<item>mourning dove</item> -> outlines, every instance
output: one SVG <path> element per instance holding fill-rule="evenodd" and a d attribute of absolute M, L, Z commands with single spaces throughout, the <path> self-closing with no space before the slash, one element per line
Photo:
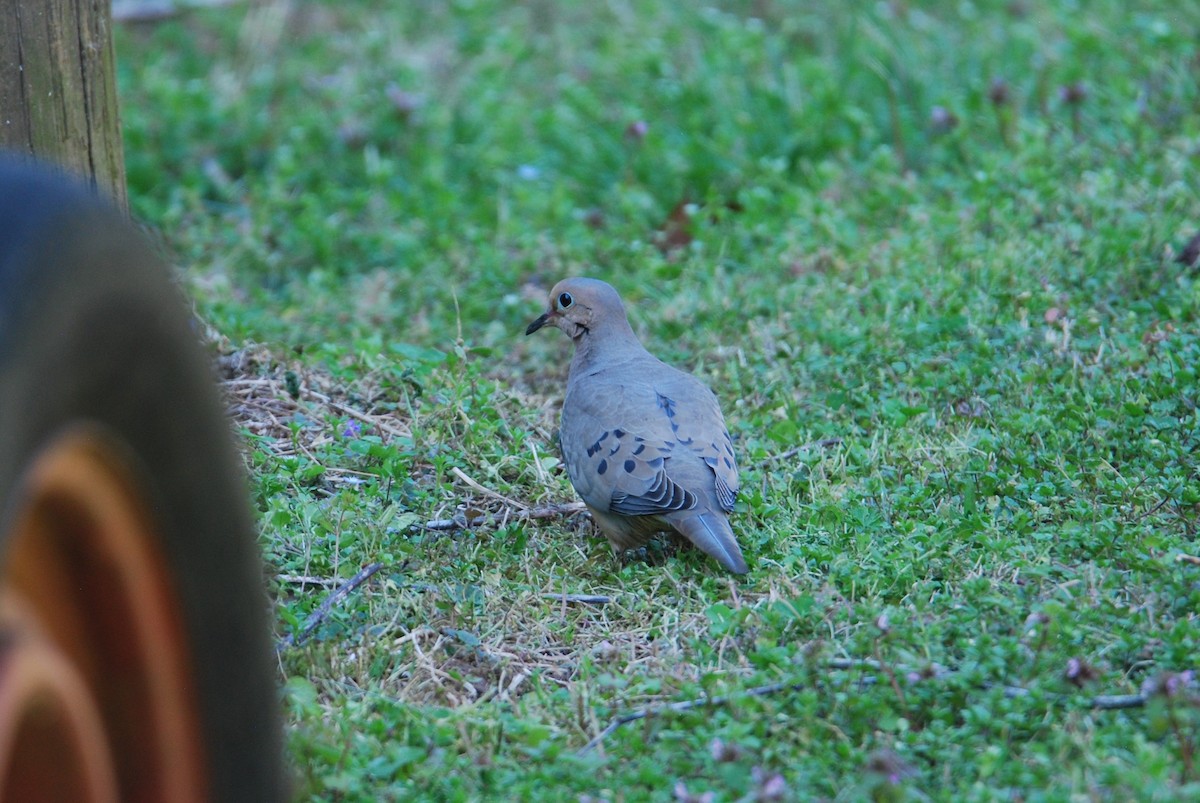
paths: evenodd
<path fill-rule="evenodd" d="M 657 532 L 674 529 L 732 573 L 745 574 L 747 567 L 728 520 L 738 488 L 738 476 L 731 440 L 714 393 L 695 377 L 669 366 L 647 352 L 631 329 L 620 297 L 611 286 L 593 278 L 574 278 L 561 281 L 551 290 L 549 310 L 527 326 L 527 336 L 550 324 L 570 335 L 575 345 L 562 412 L 559 441 L 570 480 L 615 552 L 639 547 Z"/>

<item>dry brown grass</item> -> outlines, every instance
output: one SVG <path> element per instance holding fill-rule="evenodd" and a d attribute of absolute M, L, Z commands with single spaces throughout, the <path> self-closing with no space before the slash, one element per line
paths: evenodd
<path fill-rule="evenodd" d="M 621 565 L 595 538 L 590 521 L 580 502 L 518 499 L 491 489 L 456 465 L 447 478 L 455 496 L 410 527 L 423 538 L 424 558 L 400 572 L 383 572 L 359 590 L 350 605 L 360 620 L 360 638 L 318 640 L 304 647 L 309 675 L 338 678 L 341 688 L 418 703 L 453 707 L 519 699 L 539 684 L 569 688 L 585 674 L 618 673 L 662 678 L 661 693 L 630 698 L 629 705 L 641 705 L 672 696 L 672 691 L 711 673 L 750 672 L 743 654 L 744 639 L 720 639 L 712 661 L 696 661 L 693 645 L 709 638 L 704 609 L 717 600 L 664 564 L 645 590 L 634 596 L 615 573 Z M 301 456 L 318 463 L 321 449 L 339 438 L 338 422 L 352 419 L 384 440 L 412 437 L 429 423 L 374 404 L 381 398 L 369 375 L 351 389 L 319 369 L 283 360 L 261 345 L 232 349 L 227 342 L 214 338 L 224 398 L 235 425 L 253 438 L 242 438 L 243 449 L 264 451 L 272 461 Z M 527 551 L 514 578 L 476 571 L 476 555 L 498 531 L 518 520 L 530 521 Z M 274 578 L 277 595 L 291 599 L 307 594 L 320 601 L 342 582 L 339 576 L 279 573 Z M 375 475 L 325 462 L 322 480 L 331 494 Z M 730 579 L 721 596 L 736 606 L 752 605 L 784 595 L 773 586 L 766 594 L 743 594 Z M 548 400 L 523 395 L 511 402 L 557 416 Z M 415 480 L 432 483 L 431 465 L 415 466 Z M 457 572 L 428 565 L 437 560 L 458 561 Z M 605 598 L 600 604 L 574 601 L 579 593 Z M 656 547 L 670 553 L 676 545 L 661 541 Z M 543 475 L 543 489 L 553 486 Z"/>

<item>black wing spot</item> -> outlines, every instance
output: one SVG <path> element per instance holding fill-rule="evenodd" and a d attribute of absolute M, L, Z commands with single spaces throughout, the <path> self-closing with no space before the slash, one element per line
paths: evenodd
<path fill-rule="evenodd" d="M 726 467 L 731 469 L 735 466 L 732 461 L 729 457 L 724 457 L 723 461 Z"/>
<path fill-rule="evenodd" d="M 612 431 L 614 436 L 619 439 L 624 437 L 626 433 L 620 429 L 616 429 Z"/>
<path fill-rule="evenodd" d="M 658 404 L 664 411 L 669 418 L 673 418 L 676 413 L 675 407 L 676 405 L 675 401 L 670 398 L 658 393 L 656 393 Z"/>
<path fill-rule="evenodd" d="M 602 475 L 606 473 L 608 466 L 607 460 L 602 458 L 597 467 L 597 474 Z"/>
<path fill-rule="evenodd" d="M 597 444 L 601 443 L 608 437 L 610 433 L 609 431 L 604 431 L 597 441 Z"/>
<path fill-rule="evenodd" d="M 641 454 L 646 448 L 644 443 L 642 443 L 634 450 L 632 454 L 636 456 Z"/>
<path fill-rule="evenodd" d="M 597 443 L 587 447 L 587 455 L 590 459 L 598 450 L 599 446 Z"/>
<path fill-rule="evenodd" d="M 634 460 L 630 459 L 626 459 L 623 465 L 624 469 L 627 473 L 631 473 L 636 469 L 636 464 Z"/>

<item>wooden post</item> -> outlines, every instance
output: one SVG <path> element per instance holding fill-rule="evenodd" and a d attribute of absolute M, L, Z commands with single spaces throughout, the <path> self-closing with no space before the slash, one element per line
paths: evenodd
<path fill-rule="evenodd" d="M 110 0 L 0 0 L 0 147 L 57 164 L 90 180 L 97 189 L 110 196 L 122 209 L 128 209 L 115 77 L 115 61 L 112 41 Z"/>

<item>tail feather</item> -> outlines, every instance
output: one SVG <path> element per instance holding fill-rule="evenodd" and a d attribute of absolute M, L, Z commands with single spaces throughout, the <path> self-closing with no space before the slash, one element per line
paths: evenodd
<path fill-rule="evenodd" d="M 723 568 L 735 574 L 746 574 L 748 568 L 728 521 L 723 514 L 707 512 L 684 517 L 671 521 L 672 525 L 693 544 L 704 552 L 718 561 Z"/>

